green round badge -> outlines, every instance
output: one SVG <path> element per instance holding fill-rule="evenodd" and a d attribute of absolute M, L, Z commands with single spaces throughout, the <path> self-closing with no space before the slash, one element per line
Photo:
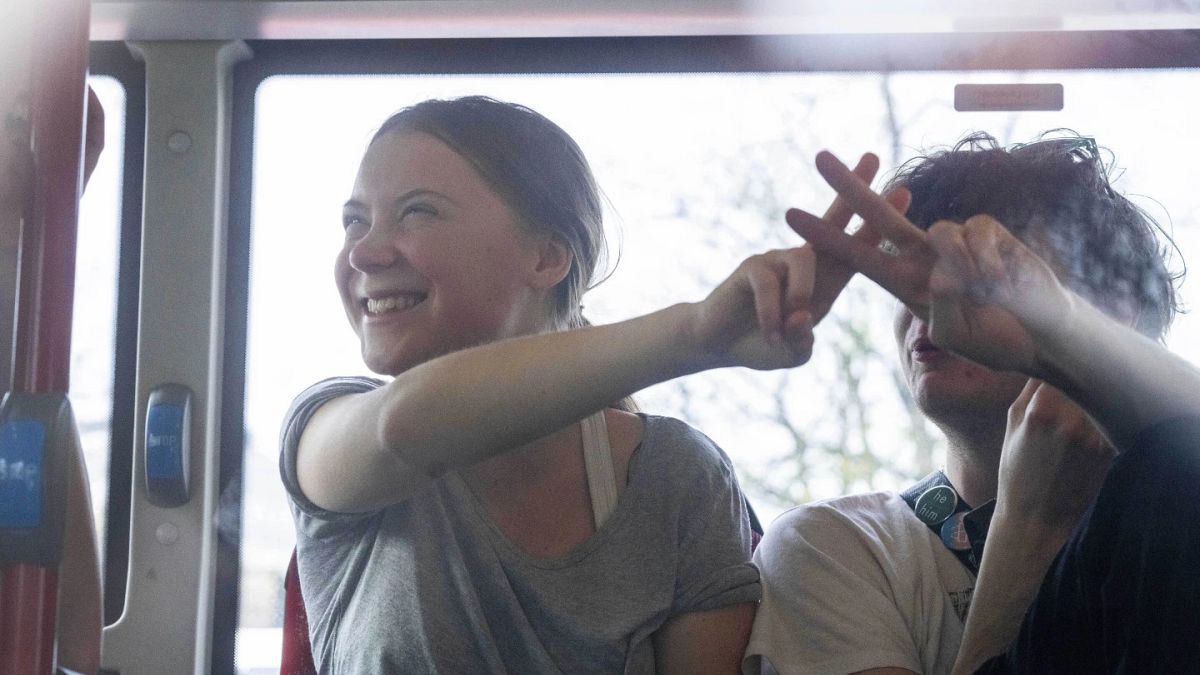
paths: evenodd
<path fill-rule="evenodd" d="M 920 495 L 915 502 L 914 511 L 920 520 L 929 525 L 936 525 L 942 523 L 955 511 L 958 501 L 957 494 L 953 488 L 945 485 L 939 485 L 930 488 Z"/>

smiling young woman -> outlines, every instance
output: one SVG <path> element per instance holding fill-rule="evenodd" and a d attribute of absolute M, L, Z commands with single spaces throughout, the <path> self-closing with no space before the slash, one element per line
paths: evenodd
<path fill-rule="evenodd" d="M 745 503 L 727 456 L 708 439 L 679 420 L 632 413 L 623 397 L 656 382 L 715 366 L 778 368 L 804 364 L 812 350 L 812 326 L 847 279 L 817 277 L 810 249 L 774 251 L 750 258 L 703 302 L 677 305 L 629 321 L 593 328 L 581 317 L 580 301 L 604 247 L 600 199 L 587 162 L 571 137 L 530 109 L 481 97 L 422 102 L 386 120 L 366 151 L 344 216 L 345 242 L 335 265 L 336 284 L 369 368 L 392 379 L 336 378 L 312 386 L 295 401 L 284 426 L 281 467 L 297 525 L 298 559 L 318 668 L 340 672 L 737 672 L 759 594 Z M 878 164 L 868 160 L 859 170 L 868 181 Z M 813 306 L 814 288 L 826 305 Z"/>

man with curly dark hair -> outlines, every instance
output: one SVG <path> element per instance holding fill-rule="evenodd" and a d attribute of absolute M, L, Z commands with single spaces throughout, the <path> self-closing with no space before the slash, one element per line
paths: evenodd
<path fill-rule="evenodd" d="M 1176 309 L 1174 284 L 1155 223 L 1111 187 L 1101 153 L 1091 138 L 1057 132 L 1032 143 L 1002 149 L 989 135 L 973 135 L 949 150 L 913 160 L 900 169 L 888 188 L 912 193 L 907 220 L 893 210 L 883 220 L 884 251 L 862 245 L 839 260 L 879 281 L 898 297 L 894 328 L 908 387 L 921 411 L 945 434 L 948 444 L 946 465 L 905 491 L 852 495 L 795 508 L 774 523 L 755 556 L 763 574 L 764 595 L 749 648 L 747 666 L 795 673 L 943 673 L 980 666 L 977 655 L 991 656 L 1011 641 L 1040 579 L 1098 494 L 1114 455 L 1112 426 L 1097 427 L 1093 407 L 1076 405 L 1078 390 L 1061 391 L 1031 375 L 1060 386 L 1075 383 L 1050 364 L 1019 360 L 1040 353 L 1031 331 L 996 331 L 1013 316 L 1013 309 L 990 307 L 966 337 L 948 341 L 937 328 L 955 323 L 938 314 L 939 300 L 956 276 L 935 274 L 940 253 L 926 242 L 931 227 L 954 228 L 972 251 L 984 251 L 988 279 L 999 278 L 1015 258 L 1043 261 L 1049 278 L 1014 290 L 1013 306 L 1027 303 L 1061 319 L 1075 306 L 1098 307 L 1108 323 L 1132 327 L 1149 339 L 1161 339 Z M 821 220 L 793 210 L 788 221 L 825 257 L 850 238 L 821 228 Z M 837 181 L 839 163 L 827 154 L 817 162 L 831 184 L 856 208 L 874 196 L 864 185 Z M 989 602 L 986 613 L 967 622 L 981 566 L 987 560 L 1010 575 L 994 574 L 986 589 L 1004 602 Z M 975 284 L 958 304 L 986 303 L 988 286 Z M 1022 564 L 1005 566 L 994 561 L 1019 550 Z M 965 634 L 973 633 L 971 654 L 959 655 Z M 1048 309 L 1041 305 L 1056 295 L 1073 299 Z M 1088 315 L 1092 331 L 1104 322 Z M 985 540 L 994 555 L 983 558 Z"/>

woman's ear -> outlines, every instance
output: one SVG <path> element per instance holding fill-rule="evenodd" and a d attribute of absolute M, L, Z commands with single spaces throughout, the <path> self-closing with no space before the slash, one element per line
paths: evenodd
<path fill-rule="evenodd" d="M 541 237 L 537 245 L 537 252 L 536 267 L 532 270 L 531 281 L 532 286 L 539 289 L 549 289 L 561 282 L 569 274 L 573 261 L 573 255 L 561 239 L 553 236 Z"/>

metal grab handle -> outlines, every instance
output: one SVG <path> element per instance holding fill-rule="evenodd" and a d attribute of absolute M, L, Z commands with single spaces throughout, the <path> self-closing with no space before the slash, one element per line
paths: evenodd
<path fill-rule="evenodd" d="M 13 391 L 44 393 L 69 391 L 70 347 L 74 287 L 76 236 L 81 186 L 88 58 L 89 0 L 43 0 L 33 34 L 38 48 L 34 57 L 31 142 L 35 158 L 32 198 L 22 233 L 20 256 L 20 283 L 14 347 Z"/>

